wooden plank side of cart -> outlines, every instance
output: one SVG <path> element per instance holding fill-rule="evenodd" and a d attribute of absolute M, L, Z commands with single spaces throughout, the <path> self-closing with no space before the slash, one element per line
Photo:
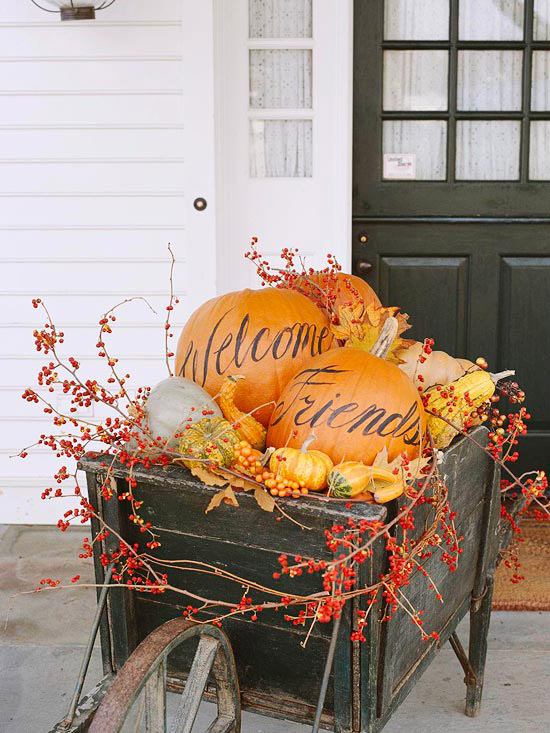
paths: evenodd
<path fill-rule="evenodd" d="M 447 639 L 470 607 L 471 595 L 489 566 L 486 558 L 497 553 L 495 543 L 486 539 L 492 505 L 494 516 L 495 466 L 483 450 L 487 431 L 478 427 L 469 438 L 458 439 L 443 456 L 442 470 L 449 485 L 451 506 L 457 513 L 457 532 L 464 535 L 463 550 L 456 573 L 450 573 L 436 550 L 425 566 L 444 599 L 441 604 L 421 573 L 415 573 L 406 592 L 413 604 L 424 610 L 425 628 L 439 632 L 442 641 L 424 642 L 406 614 L 398 612 L 392 622 L 380 624 L 374 616 L 366 644 L 351 643 L 352 609 L 348 608 L 340 631 L 333 673 L 325 704 L 323 723 L 340 731 L 377 731 L 382 727 L 413 686 L 443 641 Z M 204 510 L 217 488 L 204 486 L 181 467 L 135 471 L 137 498 L 144 501 L 141 512 L 161 536 L 161 558 L 201 560 L 262 584 L 305 594 L 321 589 L 318 575 L 275 581 L 272 576 L 278 568 L 277 556 L 282 553 L 329 558 L 322 531 L 332 524 L 360 518 L 385 521 L 386 507 L 364 504 L 327 503 L 317 500 L 283 501 L 286 512 L 311 531 L 259 509 L 252 495 L 238 493 L 240 507 L 223 506 L 206 515 Z M 306 632 L 285 622 L 281 612 L 263 611 L 255 623 L 243 616 L 223 622 L 235 652 L 244 708 L 272 716 L 312 722 L 332 628 L 317 623 L 305 648 L 300 644 Z M 155 596 L 116 590 L 110 596 L 106 623 L 102 627 L 102 648 L 107 670 L 119 670 L 136 644 L 160 624 L 198 603 L 182 594 L 168 593 Z M 89 496 L 106 522 L 130 542 L 143 542 L 143 534 L 127 519 L 128 505 L 115 499 L 105 502 L 97 492 L 106 470 L 101 457 L 84 458 L 80 465 L 88 474 Z M 211 574 L 169 573 L 171 584 L 205 597 L 238 602 L 244 589 Z M 386 570 L 386 553 L 380 540 L 371 561 L 361 566 L 361 583 L 370 584 Z M 172 659 L 168 675 L 177 687 L 185 680 L 193 654 L 192 649 Z M 430 509 L 426 506 L 417 511 L 417 532 L 430 523 Z M 119 542 L 112 536 L 96 552 L 96 573 L 101 581 L 100 551 Z M 124 466 L 115 466 L 119 494 L 126 490 Z M 251 593 L 254 601 L 268 600 L 265 594 Z M 353 610 L 364 602 L 357 600 Z"/>
<path fill-rule="evenodd" d="M 281 553 L 331 559 L 325 544 L 324 530 L 336 522 L 345 522 L 349 517 L 385 521 L 386 508 L 359 502 L 346 510 L 344 502 L 329 503 L 315 499 L 285 502 L 285 511 L 307 528 L 260 509 L 251 494 L 238 493 L 239 507 L 223 506 L 206 515 L 205 510 L 211 498 L 219 489 L 205 486 L 180 467 L 166 469 L 136 470 L 134 475 L 138 483 L 133 495 L 144 502 L 141 512 L 144 519 L 152 522 L 162 544 L 159 555 L 166 559 L 202 560 L 266 586 L 303 594 L 320 591 L 322 585 L 318 575 L 275 581 L 272 573 L 280 569 L 277 559 Z M 317 624 L 305 648 L 300 646 L 306 632 L 284 621 L 282 612 L 263 611 L 255 623 L 242 616 L 223 622 L 235 652 L 244 707 L 269 715 L 309 722 L 313 717 L 330 639 L 331 626 Z M 110 646 L 115 669 L 120 668 L 136 644 L 161 623 L 183 612 L 187 605 L 197 605 L 193 599 L 172 593 L 153 596 L 122 591 L 111 597 L 110 632 L 104 646 Z M 342 624 L 334 671 L 335 682 L 328 687 L 325 723 L 333 718 L 335 704 L 339 715 L 351 718 L 351 687 L 360 685 L 351 670 L 350 614 L 348 609 Z M 128 505 L 115 499 L 104 501 L 95 489 L 105 473 L 101 458 L 83 460 L 82 468 L 88 472 L 91 497 L 108 523 L 130 542 L 143 542 L 143 534 L 127 520 Z M 239 602 L 244 587 L 210 575 L 169 572 L 171 583 L 201 596 Z M 186 677 L 193 651 L 189 648 L 173 659 L 169 672 L 171 679 L 182 682 Z M 124 468 L 115 468 L 120 493 L 125 492 Z M 251 592 L 254 601 L 270 600 L 268 595 Z M 340 691 L 335 701 L 334 683 Z"/>

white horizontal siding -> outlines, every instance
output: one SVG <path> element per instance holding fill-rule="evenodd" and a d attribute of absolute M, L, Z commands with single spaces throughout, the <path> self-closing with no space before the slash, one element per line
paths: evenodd
<path fill-rule="evenodd" d="M 2 57 L 31 57 L 41 58 L 45 56 L 78 58 L 84 56 L 118 56 L 145 57 L 149 55 L 177 54 L 181 52 L 181 23 L 177 21 L 118 21 L 96 20 L 75 23 L 42 21 L 19 23 L 0 22 L 0 48 Z M 131 5 L 128 4 L 127 12 L 132 14 Z"/>
<path fill-rule="evenodd" d="M 184 135 L 183 126 L 176 122 L 159 127 L 151 125 L 133 126 L 127 124 L 113 125 L 104 124 L 88 125 L 54 123 L 50 126 L 37 124 L 17 125 L 0 124 L 0 162 L 5 163 L 21 164 L 25 161 L 47 165 L 63 161 L 69 164 L 102 161 L 122 160 L 133 165 L 144 162 L 179 162 L 182 158 L 176 152 L 183 150 Z"/>
<path fill-rule="evenodd" d="M 175 123 L 183 124 L 183 105 L 181 97 L 177 94 L 166 92 L 155 94 L 145 92 L 132 94 L 114 91 L 108 94 L 98 92 L 88 93 L 80 89 L 75 89 L 73 94 L 48 91 L 32 94 L 21 94 L 7 93 L 2 96 L 2 121 L 6 124 L 16 124 L 22 121 L 36 125 L 101 124 L 107 125 L 164 124 L 168 119 Z"/>
<path fill-rule="evenodd" d="M 0 273 L 0 358 L 2 362 L 0 385 L 0 522 L 55 522 L 65 509 L 58 501 L 40 501 L 41 489 L 51 485 L 51 474 L 61 462 L 41 447 L 24 460 L 9 457 L 50 430 L 50 422 L 40 406 L 23 402 L 20 395 L 26 385 L 33 386 L 44 357 L 34 351 L 32 330 L 44 322 L 43 314 L 31 307 L 31 297 L 41 297 L 47 304 L 58 327 L 66 333 L 62 352 L 80 359 L 82 376 L 106 375 L 106 367 L 96 354 L 97 322 L 103 312 L 120 301 L 136 295 L 145 296 L 156 314 L 139 300 L 119 309 L 114 333 L 109 338 L 109 349 L 120 358 L 121 370 L 131 372 L 130 386 L 152 385 L 166 376 L 163 322 L 167 300 L 169 263 L 167 245 L 170 241 L 178 259 L 174 287 L 182 302 L 174 317 L 176 331 L 194 307 L 213 294 L 214 278 L 207 256 L 200 258 L 190 246 L 189 210 L 194 197 L 206 193 L 196 189 L 185 150 L 190 105 L 185 96 L 189 76 L 182 16 L 183 0 L 121 0 L 89 22 L 61 23 L 56 15 L 42 12 L 25 0 L 2 0 L 0 31 Z M 105 411 L 96 406 L 88 417 L 98 419 Z M 58 407 L 66 398 L 53 398 Z"/>

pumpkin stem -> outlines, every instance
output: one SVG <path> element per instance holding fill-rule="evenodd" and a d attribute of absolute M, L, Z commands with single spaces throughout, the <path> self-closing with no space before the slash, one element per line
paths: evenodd
<path fill-rule="evenodd" d="M 273 447 L 268 447 L 263 454 L 260 459 L 262 466 L 266 466 L 269 462 L 271 455 L 277 450 Z"/>
<path fill-rule="evenodd" d="M 305 439 L 301 447 L 301 452 L 305 454 L 307 451 L 310 445 L 316 440 L 317 436 L 313 433 L 312 433 Z"/>
<path fill-rule="evenodd" d="M 490 376 L 492 380 L 495 385 L 501 380 L 507 377 L 516 375 L 515 374 L 515 370 L 506 370 L 501 372 L 493 374 L 494 373 L 490 373 Z"/>
<path fill-rule="evenodd" d="M 384 359 L 387 355 L 391 346 L 398 334 L 399 322 L 394 316 L 389 316 L 383 326 L 377 340 L 370 351 L 371 355 Z"/>

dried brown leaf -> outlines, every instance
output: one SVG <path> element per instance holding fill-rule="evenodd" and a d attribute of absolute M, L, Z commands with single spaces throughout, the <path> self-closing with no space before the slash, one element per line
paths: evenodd
<path fill-rule="evenodd" d="M 399 455 L 391 461 L 388 460 L 388 454 L 387 449 L 385 446 L 377 455 L 372 465 L 393 472 L 397 469 L 399 476 L 409 484 L 414 479 L 421 478 L 423 469 L 431 463 L 431 458 L 420 456 L 415 459 L 411 459 L 407 465 L 407 476 L 404 475 L 402 464 L 402 457 Z"/>
<path fill-rule="evenodd" d="M 267 490 L 257 486 L 254 492 L 254 496 L 257 502 L 261 509 L 268 512 L 273 512 L 275 505 L 275 500 Z"/>
<path fill-rule="evenodd" d="M 229 485 L 226 488 L 216 493 L 212 498 L 205 512 L 207 513 L 219 506 L 223 502 L 231 505 L 237 507 L 239 506 L 239 504 L 233 490 Z"/>
<path fill-rule="evenodd" d="M 223 486 L 227 485 L 228 481 L 227 479 L 209 470 L 202 465 L 193 465 L 190 469 L 191 473 L 205 484 L 209 486 Z"/>
<path fill-rule="evenodd" d="M 397 307 L 386 308 L 369 304 L 365 309 L 361 302 L 350 305 L 339 307 L 338 312 L 339 324 L 331 326 L 332 333 L 339 339 L 345 341 L 347 346 L 364 350 L 370 352 L 377 341 L 388 318 L 392 317 L 396 318 L 398 325 L 397 335 L 390 346 L 386 356 L 387 360 L 399 364 L 402 360 L 399 355 L 412 345 L 415 341 L 402 338 L 402 334 L 412 326 L 408 322 L 408 314 L 400 313 Z"/>
<path fill-rule="evenodd" d="M 332 324 L 330 328 L 336 338 L 347 342 L 351 339 L 356 338 L 360 339 L 362 332 L 362 324 L 364 313 L 364 308 L 362 302 L 354 302 L 356 303 L 343 305 L 338 308 L 338 324 Z"/>
<path fill-rule="evenodd" d="M 226 483 L 227 483 L 234 488 L 246 491 L 254 490 L 257 486 L 257 482 L 250 478 L 242 474 L 227 470 L 223 468 L 219 468 L 219 474 L 225 478 Z"/>

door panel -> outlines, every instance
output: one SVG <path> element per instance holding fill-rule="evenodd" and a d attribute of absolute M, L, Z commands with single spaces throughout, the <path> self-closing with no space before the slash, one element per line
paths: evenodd
<path fill-rule="evenodd" d="M 468 257 L 406 257 L 382 256 L 380 260 L 380 277 L 379 294 L 383 302 L 400 304 L 406 313 L 413 314 L 413 328 L 406 334 L 411 338 L 422 340 L 429 332 L 441 349 L 448 350 L 452 353 L 464 353 L 466 346 L 465 340 L 466 332 L 468 275 Z"/>
<path fill-rule="evenodd" d="M 400 305 L 410 314 L 414 338 L 434 337 L 437 348 L 472 359 L 483 355 L 494 369 L 515 368 L 532 416 L 530 435 L 526 440 L 519 469 L 550 468 L 550 392 L 547 375 L 550 362 L 550 326 L 546 316 L 550 282 L 550 64 L 550 34 L 541 20 L 540 3 L 530 0 L 502 3 L 490 0 L 441 0 L 437 3 L 408 0 L 375 0 L 355 4 L 354 63 L 353 259 L 356 273 L 366 275 L 386 305 Z"/>
<path fill-rule="evenodd" d="M 548 257 L 503 257 L 501 261 L 501 286 L 500 301 L 502 305 L 502 313 L 499 325 L 499 363 L 512 364 L 516 369 L 522 385 L 528 396 L 537 396 L 537 403 L 532 410 L 531 427 L 535 430 L 550 431 L 550 393 L 548 373 L 550 362 L 550 340 L 548 336 L 548 324 L 546 303 L 550 294 L 550 252 Z"/>

